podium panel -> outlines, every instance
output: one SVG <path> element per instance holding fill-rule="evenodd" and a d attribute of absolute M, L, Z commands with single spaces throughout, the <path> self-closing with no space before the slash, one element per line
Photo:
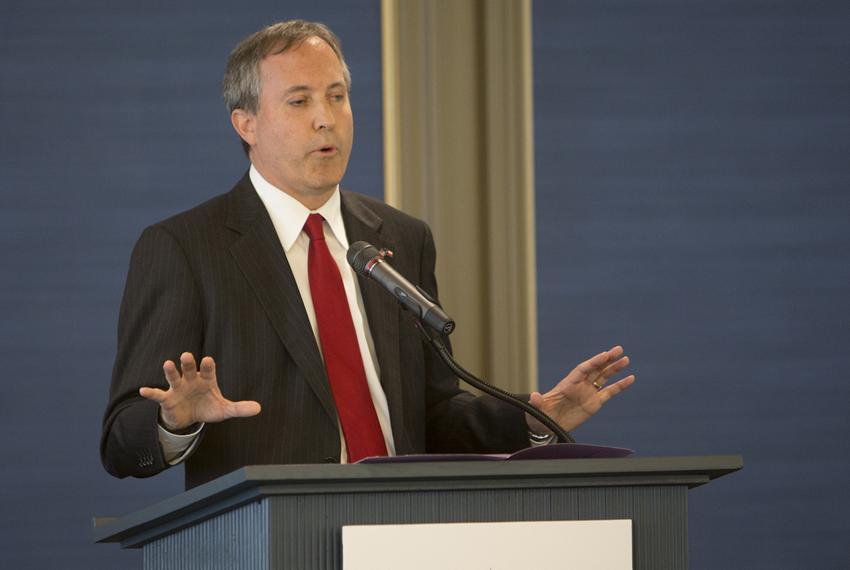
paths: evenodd
<path fill-rule="evenodd" d="M 409 524 L 465 522 L 554 521 L 631 519 L 635 570 L 687 569 L 687 491 L 742 467 L 741 456 L 691 457 L 543 460 L 484 462 L 479 461 L 359 465 L 249 466 L 121 519 L 96 519 L 95 541 L 120 543 L 123 548 L 143 548 L 145 570 L 290 569 L 342 569 L 341 530 L 344 525 Z"/>

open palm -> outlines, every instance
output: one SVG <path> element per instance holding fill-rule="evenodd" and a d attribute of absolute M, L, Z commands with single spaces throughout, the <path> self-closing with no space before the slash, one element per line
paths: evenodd
<path fill-rule="evenodd" d="M 257 415 L 262 409 L 257 401 L 231 401 L 223 396 L 218 386 L 214 359 L 208 356 L 202 358 L 199 371 L 192 353 L 184 352 L 180 358 L 181 374 L 174 362 L 170 360 L 166 361 L 163 366 L 165 377 L 169 385 L 168 390 L 146 387 L 140 388 L 139 392 L 142 397 L 160 403 L 160 417 L 164 427 L 172 431 L 180 430 L 199 422 L 214 423 L 237 417 L 247 417 Z"/>
<path fill-rule="evenodd" d="M 629 365 L 629 359 L 619 345 L 601 353 L 579 364 L 551 390 L 544 395 L 535 392 L 531 395 L 530 403 L 551 417 L 566 431 L 576 428 L 601 409 L 604 404 L 634 383 L 635 375 L 629 375 L 609 385 L 609 380 Z M 528 416 L 529 427 L 536 432 L 546 432 L 546 428 L 535 419 Z"/>

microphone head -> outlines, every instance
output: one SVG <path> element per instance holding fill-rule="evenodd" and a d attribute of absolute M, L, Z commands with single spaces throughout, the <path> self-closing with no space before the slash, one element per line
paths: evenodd
<path fill-rule="evenodd" d="M 359 241 L 352 244 L 347 251 L 346 258 L 348 262 L 358 275 L 368 276 L 366 269 L 369 262 L 380 255 L 379 250 L 367 242 L 363 241 Z"/>

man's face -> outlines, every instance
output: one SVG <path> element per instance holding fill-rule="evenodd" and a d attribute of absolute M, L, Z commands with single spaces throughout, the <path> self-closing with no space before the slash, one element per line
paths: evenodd
<path fill-rule="evenodd" d="M 298 46 L 283 53 L 266 57 L 260 64 L 261 86 L 257 114 L 248 113 L 249 133 L 244 136 L 251 147 L 250 157 L 257 170 L 271 183 L 314 210 L 327 200 L 344 175 L 350 154 L 353 137 L 353 119 L 341 63 L 330 46 L 318 37 L 311 37 Z"/>

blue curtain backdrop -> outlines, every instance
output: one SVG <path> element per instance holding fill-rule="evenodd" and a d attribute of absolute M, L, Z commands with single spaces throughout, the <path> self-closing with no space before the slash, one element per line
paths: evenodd
<path fill-rule="evenodd" d="M 91 515 L 123 515 L 182 491 L 182 467 L 148 480 L 114 480 L 101 468 L 98 453 L 99 432 L 114 355 L 117 314 L 131 249 L 143 227 L 228 190 L 248 167 L 219 94 L 225 60 L 237 41 L 273 21 L 299 17 L 327 22 L 341 37 L 353 77 L 355 147 L 343 186 L 378 197 L 383 195 L 382 169 L 379 4 L 376 0 L 321 2 L 169 2 L 4 0 L 0 5 L 0 183 L 2 190 L 2 264 L 0 350 L 4 373 L 0 412 L 0 437 L 4 451 L 0 468 L 0 568 L 141 568 L 140 552 L 91 544 Z"/>
<path fill-rule="evenodd" d="M 632 355 L 639 383 L 576 433 L 580 440 L 632 447 L 642 455 L 743 453 L 745 470 L 690 493 L 690 538 L 692 569 L 850 569 L 850 501 L 846 489 L 850 472 L 850 385 L 847 368 L 850 340 L 850 4 L 845 1 L 657 0 L 607 2 L 534 0 L 534 36 L 540 364 L 542 385 L 551 385 L 568 364 L 618 342 Z"/>
<path fill-rule="evenodd" d="M 640 383 L 576 434 L 581 440 L 633 447 L 642 455 L 744 453 L 746 469 L 690 494 L 692 568 L 846 568 L 850 560 L 847 485 L 850 390 L 844 368 L 850 343 L 850 99 L 850 9 L 845 1 L 721 1 L 565 2 L 534 0 L 541 386 L 546 387 L 580 359 L 617 341 L 631 352 Z M 0 182 L 2 201 L 0 360 L 5 375 L 1 400 L 0 568 L 140 568 L 139 553 L 90 543 L 90 516 L 127 514 L 182 490 L 180 469 L 146 480 L 115 480 L 101 469 L 96 448 L 114 350 L 117 312 L 131 247 L 144 226 L 227 190 L 247 166 L 217 93 L 226 55 L 239 39 L 273 20 L 300 17 L 325 21 L 340 34 L 354 75 L 355 149 L 344 187 L 381 196 L 379 7 L 377 0 L 306 3 L 257 1 L 244 6 L 219 1 L 169 2 L 6 0 L 0 6 Z"/>

